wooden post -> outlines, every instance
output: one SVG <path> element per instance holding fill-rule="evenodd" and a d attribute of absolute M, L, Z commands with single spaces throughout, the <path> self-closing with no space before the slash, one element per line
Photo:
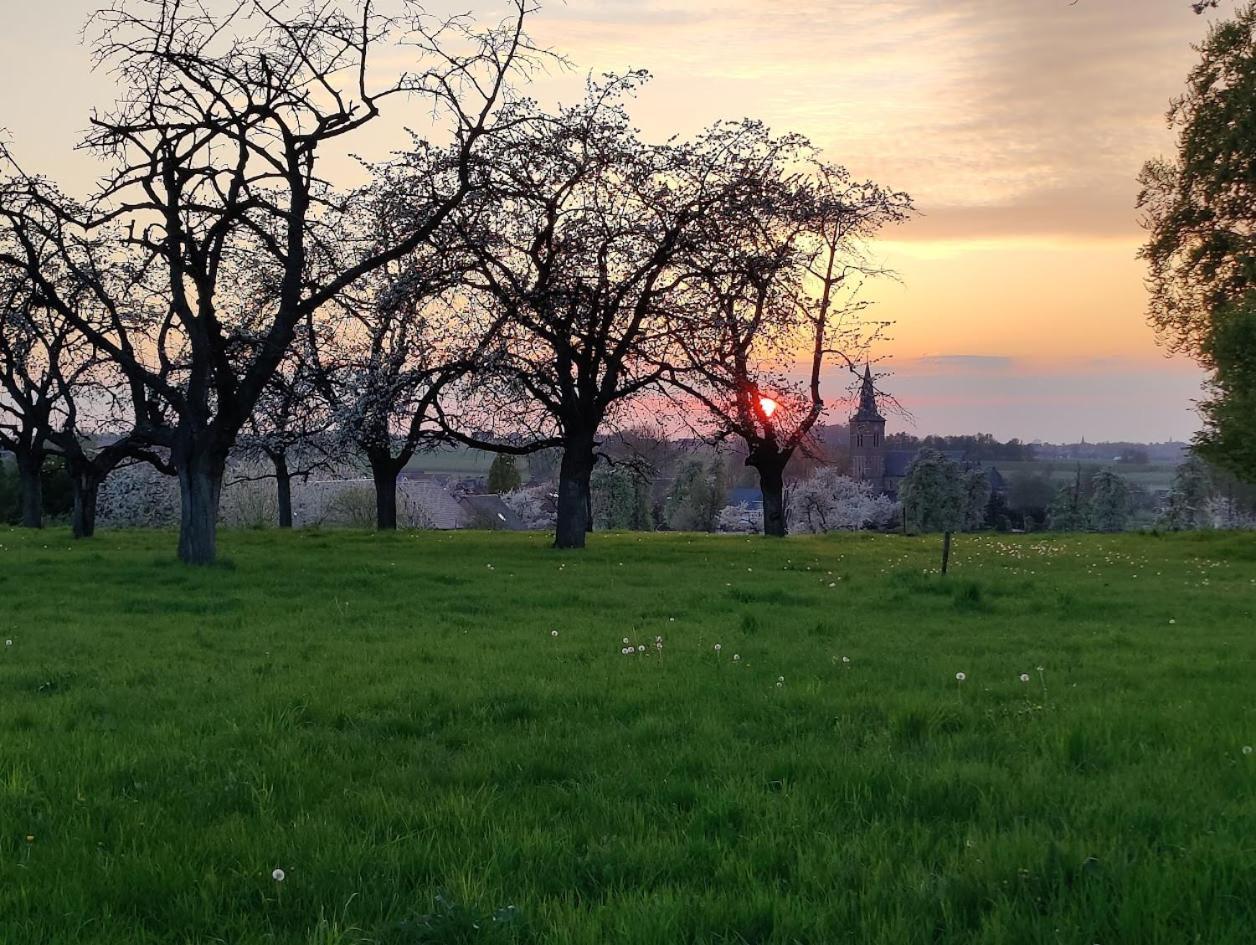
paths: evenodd
<path fill-rule="evenodd" d="M 948 530 L 944 532 L 943 550 L 942 557 L 942 566 L 941 571 L 944 576 L 948 571 L 949 559 L 952 537 L 952 532 Z"/>

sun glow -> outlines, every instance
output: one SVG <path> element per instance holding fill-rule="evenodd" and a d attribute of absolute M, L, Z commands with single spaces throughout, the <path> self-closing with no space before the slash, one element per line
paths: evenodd
<path fill-rule="evenodd" d="M 761 397 L 759 402 L 764 415 L 768 418 L 772 418 L 771 417 L 779 405 L 772 399 L 767 397 Z"/>

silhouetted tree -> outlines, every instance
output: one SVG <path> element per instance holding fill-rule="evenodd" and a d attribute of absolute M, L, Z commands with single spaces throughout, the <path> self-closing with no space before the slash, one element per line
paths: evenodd
<path fill-rule="evenodd" d="M 698 402 L 710 439 L 740 438 L 747 446 L 746 464 L 757 471 L 763 496 L 765 535 L 785 535 L 784 474 L 789 463 L 827 409 L 821 379 L 831 365 L 853 371 L 883 327 L 860 319 L 865 304 L 854 296 L 863 277 L 884 272 L 869 261 L 862 244 L 883 225 L 905 219 L 912 209 L 908 196 L 853 179 L 844 168 L 815 161 L 808 143 L 797 137 L 774 139 L 756 122 L 721 127 L 728 153 L 722 171 L 732 194 L 726 223 L 699 257 L 693 320 L 679 340 L 685 357 L 670 381 Z M 792 378 L 799 347 L 806 345 L 806 379 L 800 383 Z"/>
<path fill-rule="evenodd" d="M 635 74 L 590 85 L 585 100 L 544 119 L 530 106 L 515 110 L 510 131 L 494 138 L 486 155 L 487 200 L 464 207 L 458 216 L 463 239 L 475 259 L 471 284 L 503 317 L 489 360 L 492 370 L 477 376 L 471 400 L 452 427 L 470 445 L 516 453 L 561 446 L 555 546 L 582 548 L 592 523 L 590 484 L 601 432 L 624 416 L 627 404 L 642 393 L 657 388 L 675 347 L 680 295 L 688 258 L 717 232 L 725 194 L 715 170 L 726 157 L 726 141 L 721 133 L 655 146 L 640 141 L 622 103 L 643 78 Z M 475 415 L 496 427 L 499 436 L 471 434 Z"/>
<path fill-rule="evenodd" d="M 1256 125 L 1250 119 L 1256 108 L 1256 3 L 1245 3 L 1232 19 L 1214 24 L 1198 49 L 1202 60 L 1188 75 L 1186 93 L 1172 103 L 1167 123 L 1178 134 L 1176 159 L 1150 161 L 1143 167 L 1138 204 L 1150 235 L 1140 254 L 1148 262 L 1152 295 L 1149 317 L 1163 343 L 1172 351 L 1187 352 L 1213 371 L 1212 396 L 1205 406 L 1205 418 L 1215 429 L 1201 441 L 1214 461 L 1224 462 L 1236 473 L 1256 480 L 1256 466 L 1250 449 L 1251 405 L 1256 402 L 1256 371 L 1241 367 L 1252 358 L 1252 330 L 1244 328 L 1245 300 L 1256 287 Z"/>
<path fill-rule="evenodd" d="M 169 414 L 145 418 L 144 436 L 168 452 L 181 488 L 180 559 L 201 565 L 215 559 L 218 503 L 228 453 L 287 351 L 298 325 L 363 277 L 421 245 L 472 190 L 472 166 L 483 141 L 492 135 L 508 77 L 529 49 L 522 31 L 526 0 L 518 0 L 513 17 L 497 29 L 477 33 L 462 19 L 436 23 L 409 5 L 402 16 L 383 17 L 370 0 L 352 4 L 246 0 L 221 8 L 156 0 L 121 0 L 94 16 L 96 61 L 111 69 L 121 88 L 114 111 L 94 114 L 85 146 L 108 164 L 104 182 L 89 203 L 79 207 L 11 163 L 0 197 L 0 216 L 19 246 L 3 260 L 24 267 L 46 303 L 69 321 L 134 384 L 164 404 Z M 319 158 L 376 119 L 385 98 L 422 95 L 448 126 L 457 167 L 449 188 L 414 214 L 415 226 L 388 246 L 364 245 L 346 266 L 317 268 L 318 245 L 342 240 L 335 196 L 319 176 Z M 45 269 L 44 247 L 96 297 L 92 318 L 64 298 Z M 124 257 L 134 269 L 131 291 L 120 295 L 93 278 L 83 259 Z M 383 47 L 405 50 L 416 58 L 416 67 L 377 88 L 371 86 L 374 55 Z M 259 313 L 248 275 L 256 267 L 275 270 L 276 282 Z"/>

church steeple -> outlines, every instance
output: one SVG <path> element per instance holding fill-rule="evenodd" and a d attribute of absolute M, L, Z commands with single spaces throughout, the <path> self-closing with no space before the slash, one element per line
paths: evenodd
<path fill-rule="evenodd" d="M 865 364 L 857 411 L 850 417 L 848 430 L 852 463 L 852 473 L 855 479 L 872 482 L 879 488 L 883 487 L 885 471 L 885 444 L 884 440 L 885 418 L 879 413 L 875 388 L 869 365 Z"/>
<path fill-rule="evenodd" d="M 851 420 L 864 421 L 879 421 L 884 422 L 884 417 L 879 414 L 875 389 L 870 369 L 870 365 L 866 364 L 861 387 L 858 409 Z"/>

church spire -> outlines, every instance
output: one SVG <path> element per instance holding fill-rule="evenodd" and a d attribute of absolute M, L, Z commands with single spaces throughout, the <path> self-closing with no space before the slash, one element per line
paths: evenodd
<path fill-rule="evenodd" d="M 851 419 L 859 421 L 884 421 L 878 410 L 875 388 L 870 370 L 870 365 L 866 364 L 862 382 L 857 413 Z"/>

